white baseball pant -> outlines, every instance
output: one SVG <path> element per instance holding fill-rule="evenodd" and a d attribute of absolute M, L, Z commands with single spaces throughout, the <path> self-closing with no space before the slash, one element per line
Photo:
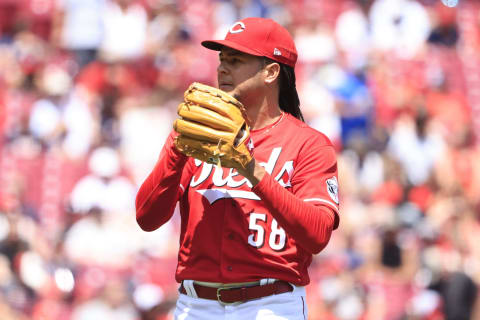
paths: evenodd
<path fill-rule="evenodd" d="M 265 297 L 240 303 L 230 304 L 222 304 L 217 301 L 198 298 L 185 294 L 179 294 L 174 315 L 174 320 L 243 320 L 247 319 L 264 320 L 307 320 L 307 308 L 305 294 L 305 288 L 294 286 L 294 290 L 290 292 Z"/>

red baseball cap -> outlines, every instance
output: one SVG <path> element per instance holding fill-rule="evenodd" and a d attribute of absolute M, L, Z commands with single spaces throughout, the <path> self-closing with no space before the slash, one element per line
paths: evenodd
<path fill-rule="evenodd" d="M 254 17 L 250 17 L 239 21 L 233 24 L 230 28 L 224 40 L 208 40 L 201 43 L 204 47 L 213 50 L 220 51 L 223 46 L 227 47 L 249 54 L 257 56 L 264 56 L 281 63 L 294 67 L 297 60 L 297 51 L 293 40 L 289 32 L 279 24 L 271 19 Z"/>

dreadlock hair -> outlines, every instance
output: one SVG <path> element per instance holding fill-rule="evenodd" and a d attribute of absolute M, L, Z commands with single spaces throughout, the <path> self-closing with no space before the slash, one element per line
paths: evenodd
<path fill-rule="evenodd" d="M 294 68 L 285 64 L 278 62 L 264 56 L 264 65 L 273 63 L 277 63 L 280 65 L 279 84 L 279 105 L 281 110 L 285 112 L 290 114 L 296 118 L 304 122 L 304 118 L 301 112 L 300 107 L 300 102 L 296 87 L 296 79 L 295 75 Z"/>

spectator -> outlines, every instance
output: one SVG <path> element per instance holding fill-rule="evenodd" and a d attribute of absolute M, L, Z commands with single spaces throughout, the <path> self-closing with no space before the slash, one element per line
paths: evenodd
<path fill-rule="evenodd" d="M 72 315 L 72 320 L 87 320 L 91 319 L 120 320 L 133 320 L 138 319 L 138 314 L 133 305 L 126 295 L 127 291 L 124 282 L 116 280 L 110 280 L 105 286 L 99 296 L 76 307 Z"/>
<path fill-rule="evenodd" d="M 404 171 L 406 172 L 410 183 L 414 185 L 418 185 L 427 181 L 431 174 L 436 160 L 441 159 L 444 155 L 444 142 L 441 135 L 435 131 L 435 127 L 429 122 L 424 110 L 420 110 L 415 119 L 408 117 L 402 117 L 398 119 L 396 126 L 391 134 L 391 139 L 388 146 L 389 151 L 403 166 Z"/>
<path fill-rule="evenodd" d="M 106 0 L 60 0 L 54 20 L 53 41 L 61 47 L 71 51 L 73 54 L 80 70 L 89 63 L 95 60 L 98 49 L 103 41 L 104 29 L 102 15 L 105 9 Z"/>
<path fill-rule="evenodd" d="M 145 51 L 147 24 L 147 13 L 143 7 L 132 0 L 113 0 L 108 2 L 103 15 L 104 35 L 101 45 L 101 49 L 100 53 L 103 59 L 110 61 L 126 60 L 140 58 Z"/>
<path fill-rule="evenodd" d="M 82 214 L 98 208 L 103 212 L 110 213 L 124 213 L 133 209 L 133 201 L 135 194 L 135 189 L 127 177 L 121 175 L 122 165 L 117 150 L 104 146 L 95 149 L 90 156 L 89 161 L 90 174 L 82 178 L 73 188 L 71 195 L 70 203 L 74 212 Z"/>
<path fill-rule="evenodd" d="M 373 4 L 370 11 L 370 18 L 372 33 L 373 47 L 377 49 L 395 52 L 399 56 L 407 58 L 412 58 L 421 48 L 424 44 L 430 32 L 431 24 L 425 7 L 417 1 L 407 0 L 376 0 Z"/>
<path fill-rule="evenodd" d="M 474 306 L 477 298 L 478 290 L 476 285 L 469 276 L 462 272 L 455 272 L 448 275 L 432 286 L 432 287 L 440 292 L 444 300 L 445 320 L 467 320 L 472 319 Z"/>

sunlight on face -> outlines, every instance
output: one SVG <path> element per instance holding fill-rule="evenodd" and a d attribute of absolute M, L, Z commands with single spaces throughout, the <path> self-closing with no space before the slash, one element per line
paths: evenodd
<path fill-rule="evenodd" d="M 228 48 L 223 48 L 219 55 L 220 62 L 217 71 L 218 86 L 221 90 L 225 91 L 241 101 L 242 102 L 248 101 L 250 96 L 256 92 L 263 83 L 260 72 L 263 68 L 262 58 Z"/>

